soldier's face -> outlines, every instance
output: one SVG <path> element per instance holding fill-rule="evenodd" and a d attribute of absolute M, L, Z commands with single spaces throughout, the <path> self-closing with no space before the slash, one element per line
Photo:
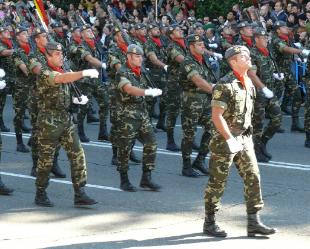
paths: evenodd
<path fill-rule="evenodd" d="M 268 42 L 268 37 L 266 36 L 258 36 L 256 37 L 255 38 L 255 42 L 258 47 L 265 47 L 266 49 Z"/>
<path fill-rule="evenodd" d="M 4 30 L 4 31 L 0 33 L 0 37 L 6 39 L 12 38 L 11 37 L 9 30 Z"/>
<path fill-rule="evenodd" d="M 127 56 L 129 62 L 131 66 L 136 67 L 141 67 L 143 59 L 143 56 L 142 55 L 134 54 L 128 54 L 128 58 Z"/>
<path fill-rule="evenodd" d="M 48 56 L 49 60 L 52 64 L 53 65 L 57 67 L 61 67 L 63 64 L 63 56 L 62 51 L 60 51 L 56 50 L 55 52 L 54 50 L 50 56 Z"/>
<path fill-rule="evenodd" d="M 289 31 L 288 27 L 284 26 L 283 26 L 279 28 L 280 33 L 283 34 L 288 35 L 289 33 Z"/>
<path fill-rule="evenodd" d="M 200 55 L 203 55 L 205 51 L 205 47 L 204 42 L 195 42 L 193 45 L 194 49 L 194 52 Z"/>
<path fill-rule="evenodd" d="M 241 29 L 240 32 L 241 34 L 248 37 L 252 37 L 253 35 L 253 31 L 252 27 L 245 27 Z"/>
<path fill-rule="evenodd" d="M 173 31 L 172 36 L 173 38 L 177 39 L 184 38 L 183 30 L 181 28 L 177 28 Z"/>
<path fill-rule="evenodd" d="M 28 32 L 26 31 L 24 31 L 20 33 L 16 36 L 17 40 L 23 43 L 28 43 Z"/>
<path fill-rule="evenodd" d="M 160 32 L 159 28 L 155 27 L 157 28 L 153 28 L 151 31 L 151 35 L 154 37 L 159 37 L 160 36 Z"/>
<path fill-rule="evenodd" d="M 240 54 L 236 55 L 233 61 L 232 61 L 236 67 L 240 68 L 238 69 L 246 70 L 250 69 L 252 66 L 251 59 L 250 55 L 246 52 L 241 52 Z"/>
<path fill-rule="evenodd" d="M 82 34 L 84 38 L 93 39 L 94 37 L 93 33 L 91 29 L 87 29 L 83 31 L 82 30 Z"/>
<path fill-rule="evenodd" d="M 41 34 L 39 34 L 35 39 L 37 43 L 38 44 L 39 44 L 44 47 L 46 46 L 48 41 L 47 38 L 47 34 L 43 33 Z"/>
<path fill-rule="evenodd" d="M 138 32 L 139 35 L 144 36 L 148 33 L 147 32 L 146 28 L 141 28 L 143 29 L 139 29 Z"/>

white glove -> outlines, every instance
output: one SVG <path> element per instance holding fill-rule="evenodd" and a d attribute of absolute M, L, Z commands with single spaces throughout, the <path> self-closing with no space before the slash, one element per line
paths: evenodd
<path fill-rule="evenodd" d="M 307 57 L 308 55 L 309 57 L 310 51 L 310 50 L 304 49 L 303 49 L 301 53 L 302 53 L 302 55 Z"/>
<path fill-rule="evenodd" d="M 150 96 L 154 97 L 159 96 L 162 94 L 162 90 L 157 88 L 148 88 L 150 89 L 146 89 L 145 92 L 145 96 Z"/>
<path fill-rule="evenodd" d="M 85 69 L 87 70 L 83 70 L 82 73 L 83 77 L 85 77 L 98 78 L 99 74 L 99 72 L 95 69 Z"/>
<path fill-rule="evenodd" d="M 5 80 L 1 80 L 0 83 L 0 90 L 4 89 L 6 86 Z"/>
<path fill-rule="evenodd" d="M 231 153 L 236 153 L 242 150 L 243 150 L 243 146 L 240 142 L 236 140 L 237 139 L 233 137 L 231 138 L 230 138 L 227 140 L 226 141 L 228 145 L 229 149 Z"/>
<path fill-rule="evenodd" d="M 209 57 L 209 62 L 213 62 L 217 59 L 216 58 L 212 57 Z"/>
<path fill-rule="evenodd" d="M 295 47 L 300 49 L 302 47 L 300 42 L 298 42 L 294 43 L 294 45 Z"/>
<path fill-rule="evenodd" d="M 164 68 L 165 72 L 169 71 L 168 70 L 168 65 L 165 65 Z"/>
<path fill-rule="evenodd" d="M 73 97 L 73 103 L 76 104 L 84 105 L 87 104 L 88 100 L 88 97 L 84 95 L 82 95 L 80 96 L 81 100 L 79 101 L 80 100 L 76 97 Z"/>
<path fill-rule="evenodd" d="M 216 48 L 214 49 L 218 48 L 218 45 L 216 43 L 211 43 L 207 45 L 211 48 Z"/>
<path fill-rule="evenodd" d="M 307 63 L 307 58 L 304 58 L 303 61 L 303 63 Z"/>
<path fill-rule="evenodd" d="M 284 74 L 282 73 L 273 73 L 274 80 L 275 79 L 280 81 L 284 79 Z"/>
<path fill-rule="evenodd" d="M 0 69 L 0 78 L 3 78 L 5 75 L 5 71 L 2 69 Z"/>
<path fill-rule="evenodd" d="M 262 90 L 263 94 L 264 92 L 265 97 L 269 99 L 273 97 L 274 95 L 272 91 L 266 87 L 262 88 Z"/>
<path fill-rule="evenodd" d="M 102 68 L 105 69 L 107 68 L 107 66 L 105 62 L 102 63 Z"/>
<path fill-rule="evenodd" d="M 221 60 L 223 59 L 223 55 L 219 53 L 213 53 L 213 56 Z"/>

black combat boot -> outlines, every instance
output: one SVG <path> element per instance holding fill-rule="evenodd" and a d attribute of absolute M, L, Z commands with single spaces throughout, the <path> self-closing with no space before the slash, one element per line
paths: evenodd
<path fill-rule="evenodd" d="M 305 132 L 304 128 L 302 127 L 299 121 L 299 118 L 298 117 L 293 117 L 292 119 L 292 123 L 291 130 L 292 132 L 296 131 L 294 132 Z"/>
<path fill-rule="evenodd" d="M 0 178 L 0 195 L 11 195 L 14 191 L 13 189 L 9 188 L 2 182 L 1 177 Z"/>
<path fill-rule="evenodd" d="M 22 134 L 18 134 L 16 132 L 17 147 L 17 151 L 19 152 L 28 153 L 31 151 L 24 145 L 23 141 L 22 136 Z"/>
<path fill-rule="evenodd" d="M 99 120 L 94 114 L 90 113 L 88 113 L 87 116 L 87 123 L 90 123 L 99 122 Z"/>
<path fill-rule="evenodd" d="M 74 196 L 74 205 L 77 206 L 87 206 L 97 204 L 98 202 L 88 196 L 85 191 L 84 187 L 80 187 L 78 188 L 74 188 L 75 195 Z"/>
<path fill-rule="evenodd" d="M 192 168 L 197 170 L 204 174 L 205 175 L 209 175 L 209 171 L 208 170 L 205 166 L 204 163 L 205 165 L 205 155 L 204 155 L 201 153 L 199 153 L 196 158 L 192 165 Z"/>
<path fill-rule="evenodd" d="M 148 189 L 152 191 L 159 191 L 161 188 L 161 186 L 153 182 L 151 176 L 151 171 L 143 171 L 142 177 L 140 183 L 140 187 L 143 188 Z"/>
<path fill-rule="evenodd" d="M 111 163 L 112 165 L 117 166 L 117 147 L 113 146 L 112 146 L 112 154 L 113 152 Z"/>
<path fill-rule="evenodd" d="M 265 137 L 263 136 L 262 135 L 260 147 L 263 154 L 270 160 L 272 159 L 272 155 L 268 152 L 266 146 L 269 140 Z"/>
<path fill-rule="evenodd" d="M 261 222 L 258 213 L 254 214 L 248 214 L 248 218 L 247 231 L 248 237 L 253 237 L 257 234 L 264 235 L 270 235 L 276 233 L 276 229 L 268 227 Z"/>
<path fill-rule="evenodd" d="M 120 183 L 120 188 L 125 191 L 132 192 L 136 192 L 137 190 L 137 188 L 133 186 L 130 182 L 128 177 L 128 173 L 126 172 L 121 172 L 120 175 L 121 185 Z"/>
<path fill-rule="evenodd" d="M 306 138 L 304 146 L 308 148 L 310 148 L 310 132 L 306 132 Z"/>
<path fill-rule="evenodd" d="M 183 159 L 183 162 L 182 175 L 188 177 L 195 177 L 193 178 L 199 177 L 199 173 L 195 171 L 192 167 L 190 159 Z"/>
<path fill-rule="evenodd" d="M 10 132 L 10 129 L 4 125 L 4 122 L 2 116 L 0 119 L 0 130 L 3 132 Z"/>
<path fill-rule="evenodd" d="M 256 141 L 254 144 L 254 148 L 257 161 L 260 162 L 266 163 L 269 162 L 270 159 L 266 156 L 263 153 L 261 147 L 261 142 Z"/>
<path fill-rule="evenodd" d="M 58 178 L 66 178 L 66 174 L 62 171 L 58 164 L 58 156 L 54 156 L 53 162 L 53 166 L 51 170 L 51 171 L 57 179 Z"/>
<path fill-rule="evenodd" d="M 167 143 L 166 148 L 167 150 L 176 152 L 180 151 L 180 147 L 176 145 L 174 138 L 174 133 L 172 129 L 172 131 L 168 130 L 170 131 L 167 131 Z"/>
<path fill-rule="evenodd" d="M 84 128 L 84 124 L 83 120 L 81 121 L 82 120 L 78 120 L 78 134 L 81 142 L 86 142 L 84 143 L 90 142 L 90 140 L 85 134 Z"/>
<path fill-rule="evenodd" d="M 203 233 L 210 236 L 217 237 L 226 237 L 227 235 L 227 233 L 223 230 L 216 224 L 215 215 L 213 214 L 208 214 L 205 218 L 204 224 L 203 227 Z"/>
<path fill-rule="evenodd" d="M 163 107 L 160 107 L 160 112 L 158 120 L 156 127 L 158 129 L 160 129 L 165 132 L 167 131 L 167 128 L 165 124 L 165 120 L 166 114 Z"/>
<path fill-rule="evenodd" d="M 37 189 L 35 199 L 35 204 L 39 206 L 49 207 L 53 207 L 54 205 L 49 199 L 45 190 L 43 190 Z"/>
<path fill-rule="evenodd" d="M 98 139 L 100 141 L 109 141 L 109 133 L 108 135 L 107 125 L 104 123 L 100 122 L 99 130 Z"/>

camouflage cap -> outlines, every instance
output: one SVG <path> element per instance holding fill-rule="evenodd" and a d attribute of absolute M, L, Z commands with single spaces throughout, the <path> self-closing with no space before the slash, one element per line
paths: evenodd
<path fill-rule="evenodd" d="M 147 27 L 147 29 L 148 31 L 154 28 L 159 28 L 159 26 L 155 23 L 151 23 L 153 24 L 149 24 Z"/>
<path fill-rule="evenodd" d="M 180 28 L 181 27 L 177 24 L 173 24 L 171 25 L 170 25 L 167 31 L 167 34 L 170 35 L 176 28 Z"/>
<path fill-rule="evenodd" d="M 141 23 L 135 25 L 135 29 L 137 30 L 141 29 L 146 28 L 145 24 Z"/>
<path fill-rule="evenodd" d="M 202 37 L 198 36 L 200 35 L 191 34 L 193 35 L 189 35 L 187 38 L 187 41 L 189 44 L 195 42 L 202 42 L 203 41 Z"/>
<path fill-rule="evenodd" d="M 15 29 L 15 34 L 17 35 L 25 31 L 29 31 L 28 30 L 26 27 L 20 26 Z"/>
<path fill-rule="evenodd" d="M 164 29 L 169 27 L 169 25 L 162 23 L 160 25 L 160 29 Z"/>
<path fill-rule="evenodd" d="M 131 54 L 143 55 L 144 53 L 143 54 L 143 50 L 140 46 L 133 44 L 132 44 L 128 46 L 127 53 L 128 54 L 133 53 Z"/>
<path fill-rule="evenodd" d="M 53 50 L 62 51 L 62 45 L 60 43 L 54 42 L 48 42 L 46 46 L 46 50 Z"/>
<path fill-rule="evenodd" d="M 133 24 L 129 24 L 128 28 L 128 32 L 129 31 L 133 29 L 135 29 L 135 25 Z"/>
<path fill-rule="evenodd" d="M 273 26 L 274 30 L 275 30 L 281 27 L 287 26 L 287 23 L 283 21 L 276 21 Z"/>
<path fill-rule="evenodd" d="M 240 28 L 248 27 L 252 27 L 253 25 L 247 21 L 242 21 L 244 22 L 240 22 L 237 26 L 237 28 L 242 29 Z"/>
<path fill-rule="evenodd" d="M 91 26 L 89 24 L 85 24 L 81 27 L 81 31 L 88 30 L 86 29 L 91 29 Z"/>
<path fill-rule="evenodd" d="M 34 29 L 32 35 L 35 37 L 40 34 L 45 33 L 47 32 L 42 28 L 38 27 Z"/>
<path fill-rule="evenodd" d="M 225 53 L 225 58 L 228 59 L 231 57 L 241 53 L 244 52 L 248 53 L 249 56 L 250 54 L 250 52 L 248 48 L 244 46 L 238 45 L 234 45 L 236 46 L 233 46 L 227 49 Z"/>
<path fill-rule="evenodd" d="M 255 29 L 253 34 L 255 35 L 253 36 L 268 36 L 268 34 L 266 30 L 263 28 L 259 27 Z"/>
<path fill-rule="evenodd" d="M 70 32 L 73 32 L 77 30 L 78 28 L 80 31 L 80 26 L 76 26 L 78 25 L 74 26 L 70 28 Z"/>
<path fill-rule="evenodd" d="M 6 31 L 7 31 L 10 29 L 6 26 L 1 26 L 0 29 L 0 33 Z"/>

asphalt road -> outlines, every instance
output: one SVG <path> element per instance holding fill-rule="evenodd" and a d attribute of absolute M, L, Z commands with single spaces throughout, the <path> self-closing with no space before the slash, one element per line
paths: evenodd
<path fill-rule="evenodd" d="M 278 232 L 275 236 L 252 238 L 246 237 L 246 217 L 241 179 L 233 166 L 222 202 L 222 208 L 218 215 L 219 224 L 229 233 L 227 239 L 220 239 L 203 236 L 202 227 L 204 216 L 203 194 L 209 177 L 192 179 L 181 176 L 181 154 L 165 151 L 166 137 L 164 132 L 157 133 L 158 145 L 156 168 L 153 174 L 154 180 L 163 186 L 162 191 L 156 193 L 141 190 L 135 193 L 122 192 L 119 188 L 119 177 L 115 167 L 111 166 L 111 144 L 96 141 L 99 124 L 87 124 L 87 132 L 92 141 L 83 145 L 86 155 L 88 170 L 88 183 L 87 192 L 100 203 L 90 209 L 78 209 L 73 207 L 73 190 L 70 184 L 70 172 L 65 152 L 61 151 L 60 164 L 67 174 L 67 178 L 62 180 L 52 178 L 47 193 L 56 206 L 52 208 L 39 207 L 33 204 L 35 191 L 34 178 L 29 176 L 31 165 L 31 155 L 16 152 L 16 145 L 14 133 L 2 133 L 3 145 L 1 168 L 1 175 L 4 182 L 15 189 L 14 196 L 0 196 L 0 249 L 19 248 L 67 248 L 71 249 L 80 248 L 113 249 L 136 248 L 277 248 L 310 248 L 310 150 L 303 147 L 304 134 L 289 133 L 290 117 L 284 116 L 283 125 L 287 132 L 283 134 L 277 134 L 268 147 L 273 156 L 271 163 L 260 164 L 263 194 L 265 207 L 261 214 L 266 224 L 278 228 Z M 138 186 L 141 175 L 141 165 L 130 164 L 130 178 L 133 184 Z M 5 111 L 5 121 L 13 131 L 11 97 L 9 97 Z M 181 126 L 177 127 L 177 142 L 181 142 Z M 135 151 L 141 157 L 141 144 L 136 143 Z M 26 142 L 28 136 L 24 135 Z"/>

